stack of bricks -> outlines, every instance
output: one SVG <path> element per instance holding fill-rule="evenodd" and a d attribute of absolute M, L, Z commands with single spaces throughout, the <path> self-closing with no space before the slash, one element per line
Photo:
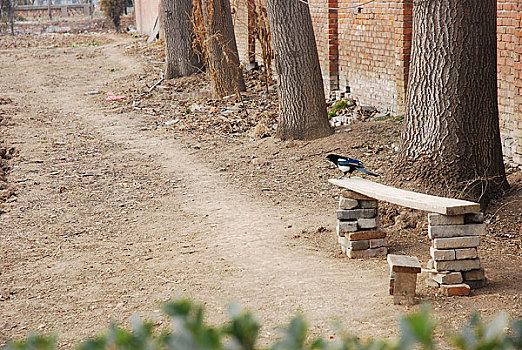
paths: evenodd
<path fill-rule="evenodd" d="M 343 191 L 339 201 L 339 209 L 337 212 L 337 230 L 338 240 L 341 245 L 341 250 L 350 258 L 360 259 L 365 258 L 386 256 L 387 252 L 387 247 L 386 232 L 377 228 L 378 201 L 373 199 L 348 190 Z"/>
<path fill-rule="evenodd" d="M 431 259 L 428 263 L 428 269 L 432 271 L 426 281 L 429 286 L 440 287 L 443 294 L 449 296 L 462 296 L 469 295 L 471 289 L 484 287 L 486 283 L 485 274 L 478 256 L 477 248 L 480 243 L 480 236 L 485 234 L 484 217 L 482 213 L 449 216 L 436 214 L 428 214 L 428 234 L 432 241 L 432 246 L 430 250 Z"/>

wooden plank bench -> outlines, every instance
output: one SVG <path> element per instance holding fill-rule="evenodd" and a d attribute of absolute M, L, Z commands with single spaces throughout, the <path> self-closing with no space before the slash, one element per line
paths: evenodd
<path fill-rule="evenodd" d="M 342 179 L 330 179 L 330 183 L 343 189 L 339 203 L 337 233 L 341 248 L 349 258 L 363 258 L 387 255 L 385 232 L 378 228 L 378 211 L 377 201 L 384 201 L 409 208 L 428 212 L 428 235 L 432 240 L 430 251 L 431 259 L 427 267 L 430 272 L 427 284 L 434 287 L 440 287 L 444 295 L 468 295 L 471 288 L 479 288 L 486 285 L 486 278 L 478 256 L 477 248 L 480 242 L 480 238 L 486 231 L 479 203 L 462 200 L 435 196 L 395 188 L 358 177 Z"/>

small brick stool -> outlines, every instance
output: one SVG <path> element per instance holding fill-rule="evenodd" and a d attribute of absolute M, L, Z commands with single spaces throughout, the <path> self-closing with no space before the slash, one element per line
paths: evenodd
<path fill-rule="evenodd" d="M 416 287 L 417 274 L 421 272 L 421 266 L 418 258 L 413 256 L 397 255 L 391 254 L 387 256 L 387 260 L 390 266 L 390 295 L 393 295 L 394 299 L 394 304 L 400 304 L 402 297 L 406 298 L 409 304 L 413 306 Z"/>

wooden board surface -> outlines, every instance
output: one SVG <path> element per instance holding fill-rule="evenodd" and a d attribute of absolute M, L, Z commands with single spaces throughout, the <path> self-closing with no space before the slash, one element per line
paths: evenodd
<path fill-rule="evenodd" d="M 358 177 L 353 177 L 342 179 L 330 179 L 329 182 L 335 185 L 361 194 L 375 199 L 388 202 L 410 208 L 446 215 L 458 215 L 470 213 L 475 213 L 480 211 L 480 205 L 477 203 L 463 200 L 440 197 L 425 194 L 404 190 L 381 184 L 365 179 Z"/>

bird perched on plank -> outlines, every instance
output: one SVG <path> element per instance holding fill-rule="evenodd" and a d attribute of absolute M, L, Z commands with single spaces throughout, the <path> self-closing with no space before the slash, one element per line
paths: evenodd
<path fill-rule="evenodd" d="M 375 176 L 380 176 L 380 175 L 372 172 L 365 169 L 361 161 L 347 157 L 334 154 L 329 154 L 326 158 L 337 166 L 339 170 L 343 171 L 343 178 L 347 174 L 352 174 L 356 170 L 360 171 L 368 175 Z"/>

